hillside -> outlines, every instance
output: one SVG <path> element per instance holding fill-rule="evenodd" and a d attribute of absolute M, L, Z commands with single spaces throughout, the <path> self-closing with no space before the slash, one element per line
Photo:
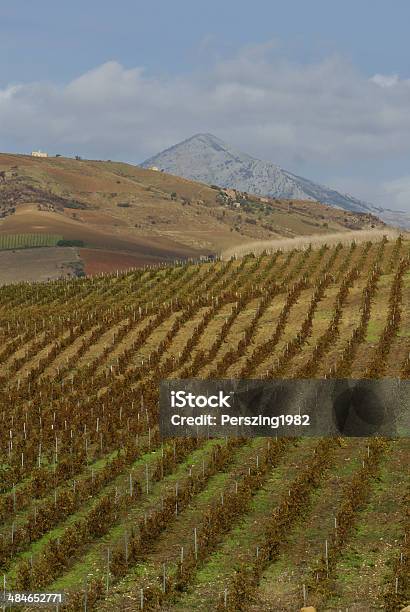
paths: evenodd
<path fill-rule="evenodd" d="M 78 250 L 86 273 L 108 271 L 151 263 L 207 255 L 251 241 L 287 238 L 302 235 L 330 233 L 360 229 L 380 228 L 384 225 L 371 215 L 351 213 L 300 200 L 288 201 L 258 197 L 233 190 L 224 190 L 164 173 L 145 169 L 123 163 L 104 161 L 75 160 L 61 157 L 42 159 L 27 156 L 0 154 L 0 235 L 41 233 L 62 236 L 64 240 L 82 241 L 85 247 Z"/>
<path fill-rule="evenodd" d="M 335 190 L 289 172 L 274 163 L 260 160 L 237 150 L 211 134 L 198 134 L 144 161 L 143 167 L 155 166 L 169 173 L 209 184 L 215 184 L 256 194 L 279 198 L 317 201 L 350 211 L 370 213 L 385 216 L 391 222 L 405 226 L 410 220 L 404 215 L 381 209 L 350 195 L 340 193 Z"/>
<path fill-rule="evenodd" d="M 408 604 L 410 526 L 406 493 L 410 463 L 410 438 L 315 438 L 195 438 L 161 439 L 158 430 L 158 391 L 160 380 L 172 378 L 410 378 L 410 242 L 400 238 L 251 256 L 233 260 L 141 268 L 128 273 L 47 283 L 0 287 L 0 559 L 0 568 L 5 585 L 12 591 L 68 593 L 61 612 L 158 610 L 216 612 L 299 610 L 304 602 L 321 610 L 399 610 Z"/>

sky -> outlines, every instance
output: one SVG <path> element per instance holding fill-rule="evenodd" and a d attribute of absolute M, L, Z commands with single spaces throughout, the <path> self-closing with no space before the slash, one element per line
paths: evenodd
<path fill-rule="evenodd" d="M 198 132 L 209 132 L 257 158 L 273 161 L 289 171 L 380 205 L 410 212 L 410 38 L 408 34 L 410 7 L 408 0 L 369 0 L 334 2 L 327 0 L 288 0 L 284 3 L 273 0 L 182 0 L 147 2 L 136 0 L 72 0 L 67 4 L 49 0 L 17 0 L 0 4 L 0 150 L 23 153 L 39 148 L 53 154 L 80 155 L 86 158 L 124 160 L 135 164 Z"/>

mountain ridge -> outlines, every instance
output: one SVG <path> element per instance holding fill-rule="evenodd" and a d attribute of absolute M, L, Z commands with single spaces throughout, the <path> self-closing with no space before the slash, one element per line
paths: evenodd
<path fill-rule="evenodd" d="M 174 145 L 151 157 L 140 165 L 145 168 L 156 167 L 166 172 L 208 184 L 215 184 L 227 188 L 237 189 L 258 195 L 281 198 L 312 200 L 354 212 L 362 212 L 383 215 L 384 209 L 359 199 L 290 172 L 272 162 L 264 161 L 239 151 L 210 133 L 199 133 Z"/>

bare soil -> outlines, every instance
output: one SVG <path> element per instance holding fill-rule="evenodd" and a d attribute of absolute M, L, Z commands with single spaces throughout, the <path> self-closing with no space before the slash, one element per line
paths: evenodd
<path fill-rule="evenodd" d="M 0 251 L 0 285 L 15 283 L 23 281 L 46 281 L 55 279 L 72 277 L 76 275 L 76 271 L 81 271 L 83 267 L 77 249 L 72 247 L 40 247 L 38 248 L 4 251 Z"/>

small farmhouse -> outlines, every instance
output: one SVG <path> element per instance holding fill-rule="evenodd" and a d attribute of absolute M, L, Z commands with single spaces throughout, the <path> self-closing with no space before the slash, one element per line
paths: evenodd
<path fill-rule="evenodd" d="M 37 150 L 39 151 L 32 151 L 31 156 L 36 157 L 46 158 L 48 157 L 48 153 Z"/>

